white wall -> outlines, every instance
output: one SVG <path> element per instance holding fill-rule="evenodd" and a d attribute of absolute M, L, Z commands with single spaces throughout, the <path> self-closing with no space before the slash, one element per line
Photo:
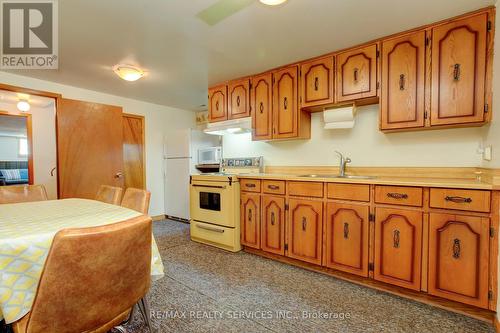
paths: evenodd
<path fill-rule="evenodd" d="M 0 133 L 0 161 L 25 161 L 28 159 L 25 157 L 19 156 L 19 141 L 20 137 L 6 136 L 2 136 Z"/>
<path fill-rule="evenodd" d="M 48 91 L 62 94 L 66 98 L 82 100 L 92 102 L 115 105 L 123 107 L 123 112 L 145 116 L 146 144 L 146 171 L 147 189 L 152 192 L 150 210 L 150 215 L 159 215 L 164 214 L 163 148 L 163 138 L 165 133 L 170 130 L 177 128 L 189 128 L 194 127 L 195 121 L 195 117 L 194 113 L 188 111 L 126 98 L 84 89 L 26 77 L 9 73 L 0 72 L 0 82 L 7 84 L 40 90 Z"/>

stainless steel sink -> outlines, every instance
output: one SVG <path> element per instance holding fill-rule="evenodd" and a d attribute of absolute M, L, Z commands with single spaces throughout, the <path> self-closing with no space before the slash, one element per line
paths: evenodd
<path fill-rule="evenodd" d="M 354 175 L 343 175 L 345 176 L 337 175 L 331 175 L 311 174 L 307 174 L 305 175 L 300 175 L 297 177 L 314 178 L 335 178 L 354 179 L 372 179 L 377 178 L 374 176 Z"/>

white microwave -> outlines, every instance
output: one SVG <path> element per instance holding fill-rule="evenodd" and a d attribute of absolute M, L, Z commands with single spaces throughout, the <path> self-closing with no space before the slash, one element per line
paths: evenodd
<path fill-rule="evenodd" d="M 198 150 L 198 164 L 200 165 L 215 164 L 220 164 L 222 159 L 222 148 L 220 147 L 210 147 L 206 148 L 202 148 Z"/>

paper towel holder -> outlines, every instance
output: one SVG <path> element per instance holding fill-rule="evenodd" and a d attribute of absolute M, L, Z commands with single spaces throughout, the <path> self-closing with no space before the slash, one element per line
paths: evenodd
<path fill-rule="evenodd" d="M 347 104 L 337 105 L 333 107 L 325 108 L 324 107 L 323 114 L 324 129 L 349 129 L 354 127 L 356 112 L 357 114 L 356 105 L 353 103 L 349 103 Z"/>

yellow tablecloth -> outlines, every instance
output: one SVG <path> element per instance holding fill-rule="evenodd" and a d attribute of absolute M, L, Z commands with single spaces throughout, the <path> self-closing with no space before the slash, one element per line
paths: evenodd
<path fill-rule="evenodd" d="M 141 214 L 129 209 L 92 200 L 78 199 L 66 199 L 47 201 L 0 205 L 0 321 L 3 317 L 8 324 L 21 318 L 30 311 L 44 264 L 54 237 L 57 232 L 62 229 L 99 226 L 114 223 L 138 216 Z M 153 237 L 152 252 L 152 279 L 158 279 L 163 277 L 163 266 L 157 246 Z"/>

